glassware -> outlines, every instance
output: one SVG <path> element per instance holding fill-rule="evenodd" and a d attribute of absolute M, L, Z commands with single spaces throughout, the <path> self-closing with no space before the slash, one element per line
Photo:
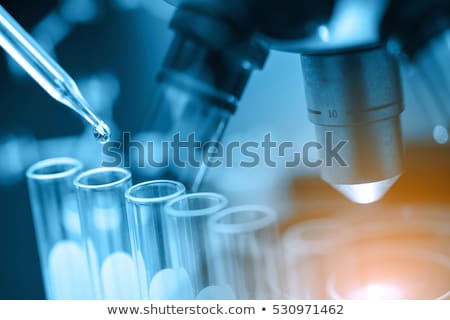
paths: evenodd
<path fill-rule="evenodd" d="M 82 244 L 82 238 L 76 196 L 76 192 L 73 181 L 82 169 L 82 165 L 78 160 L 70 158 L 53 158 L 38 162 L 30 167 L 26 173 L 39 254 L 45 290 L 47 299 L 94 299 L 94 292 L 90 282 L 88 263 L 86 253 Z"/>
<path fill-rule="evenodd" d="M 450 258 L 442 254 L 413 249 L 388 248 L 381 246 L 373 245 L 355 255 L 345 254 L 337 264 L 327 280 L 327 287 L 328 295 L 333 299 L 405 299 L 412 300 L 427 299 L 450 299 L 450 283 L 449 279 L 450 271 Z"/>
<path fill-rule="evenodd" d="M 448 247 L 450 236 L 450 225 L 448 220 L 449 206 L 419 205 L 381 205 L 373 208 L 373 215 L 365 208 L 363 216 L 360 208 L 337 213 L 340 219 L 317 219 L 304 222 L 291 226 L 284 235 L 285 253 L 287 264 L 286 273 L 289 285 L 287 294 L 292 299 L 407 299 L 411 300 L 430 299 L 450 299 L 450 253 Z"/>
<path fill-rule="evenodd" d="M 219 286 L 213 280 L 212 260 L 215 248 L 210 245 L 210 239 L 208 231 L 208 222 L 211 216 L 224 208 L 228 202 L 222 195 L 214 193 L 194 193 L 181 196 L 170 201 L 165 207 L 167 230 L 167 241 L 169 245 L 169 251 L 171 262 L 171 268 L 153 279 L 150 291 L 150 296 L 162 299 L 174 298 L 179 299 L 233 299 L 235 296 L 229 287 Z M 179 279 L 179 283 L 171 289 L 167 287 L 165 278 L 173 277 Z"/>
<path fill-rule="evenodd" d="M 168 252 L 167 245 L 165 241 L 164 218 L 163 209 L 165 204 L 172 199 L 185 193 L 185 189 L 184 185 L 178 182 L 169 180 L 155 180 L 138 184 L 133 186 L 127 190 L 126 196 L 128 207 L 128 218 L 132 243 L 133 258 L 140 277 L 139 281 L 140 287 L 140 295 L 142 299 L 149 299 L 150 282 L 157 272 L 168 267 L 169 260 L 166 256 Z"/>
<path fill-rule="evenodd" d="M 277 225 L 277 216 L 274 211 L 267 207 L 252 205 L 246 205 L 229 208 L 222 211 L 212 217 L 209 224 L 213 257 L 214 280 L 217 284 L 230 286 L 238 299 L 273 299 L 281 292 L 282 285 L 280 275 L 281 265 L 278 230 Z"/>
<path fill-rule="evenodd" d="M 119 168 L 96 168 L 82 173 L 76 178 L 74 183 L 77 189 L 77 195 L 84 241 L 87 249 L 93 283 L 96 289 L 96 297 L 102 299 L 139 299 L 138 277 L 136 268 L 131 255 L 131 246 L 126 211 L 125 191 L 131 186 L 131 175 L 127 170 Z"/>

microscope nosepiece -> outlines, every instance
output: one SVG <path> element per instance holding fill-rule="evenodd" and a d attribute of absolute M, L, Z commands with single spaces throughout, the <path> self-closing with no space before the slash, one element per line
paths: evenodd
<path fill-rule="evenodd" d="M 392 57 L 382 48 L 378 47 L 339 53 L 301 56 L 309 118 L 315 124 L 317 137 L 322 146 L 321 153 L 322 158 L 321 177 L 328 183 L 352 201 L 358 203 L 370 203 L 381 199 L 402 173 L 403 153 L 400 125 L 400 114 L 403 109 L 398 68 Z M 339 151 L 340 161 L 332 160 L 327 152 L 331 149 L 330 144 L 335 145 L 340 143 L 344 146 Z"/>

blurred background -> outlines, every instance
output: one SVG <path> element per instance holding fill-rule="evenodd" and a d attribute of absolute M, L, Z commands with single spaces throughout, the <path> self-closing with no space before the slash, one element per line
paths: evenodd
<path fill-rule="evenodd" d="M 49 0 L 43 1 L 19 0 L 0 2 L 74 78 L 95 112 L 112 127 L 113 139 L 120 139 L 121 132 L 130 131 L 136 140 L 147 133 L 151 115 L 148 111 L 157 73 L 173 35 L 167 25 L 174 9 L 162 0 Z M 301 166 L 294 168 L 260 166 L 253 168 L 215 168 L 208 171 L 202 189 L 221 192 L 230 198 L 232 204 L 254 203 L 271 205 L 282 216 L 283 228 L 311 218 L 337 218 L 349 215 L 377 220 L 370 212 L 387 211 L 413 215 L 417 213 L 435 213 L 448 224 L 450 201 L 450 149 L 448 143 L 438 144 L 433 133 L 434 125 L 431 105 L 436 103 L 427 92 L 419 92 L 414 72 L 405 66 L 402 70 L 405 110 L 402 114 L 402 129 L 406 147 L 406 162 L 407 172 L 380 203 L 370 206 L 352 204 L 318 178 L 318 171 Z M 1 50 L 0 55 L 0 104 L 2 112 L 0 119 L 0 196 L 2 204 L 0 230 L 0 299 L 43 299 L 44 295 L 25 178 L 25 170 L 36 161 L 55 156 L 78 157 L 88 168 L 99 166 L 102 159 L 101 146 L 92 139 L 91 132 L 75 115 L 53 100 Z M 263 141 L 265 135 L 270 132 L 274 140 L 281 141 L 293 141 L 300 146 L 309 141 L 315 141 L 314 127 L 307 118 L 299 54 L 272 51 L 264 69 L 254 73 L 240 104 L 225 133 L 223 141 Z M 430 48 L 437 63 L 435 68 L 450 78 L 450 31 L 435 41 Z M 157 175 L 151 167 L 135 172 L 135 182 Z M 443 87 L 450 82 L 432 83 L 435 88 Z M 448 253 L 448 245 L 441 248 Z M 235 157 L 236 164 L 242 159 Z"/>

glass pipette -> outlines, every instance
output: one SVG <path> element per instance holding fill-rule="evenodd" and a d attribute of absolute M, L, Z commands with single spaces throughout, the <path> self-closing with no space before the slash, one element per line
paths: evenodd
<path fill-rule="evenodd" d="M 77 113 L 89 123 L 93 128 L 94 137 L 102 143 L 106 143 L 109 139 L 110 135 L 110 128 L 91 111 L 87 102 L 82 95 L 74 80 L 68 74 L 63 68 L 59 66 L 19 24 L 0 4 L 0 44 L 23 69 L 50 95 L 55 99 L 70 108 Z"/>

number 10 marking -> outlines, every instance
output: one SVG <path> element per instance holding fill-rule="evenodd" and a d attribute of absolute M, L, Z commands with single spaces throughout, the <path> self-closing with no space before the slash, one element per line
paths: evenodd
<path fill-rule="evenodd" d="M 338 113 L 337 110 L 333 109 L 329 109 L 328 112 L 329 119 L 330 118 L 336 118 L 338 117 Z"/>

